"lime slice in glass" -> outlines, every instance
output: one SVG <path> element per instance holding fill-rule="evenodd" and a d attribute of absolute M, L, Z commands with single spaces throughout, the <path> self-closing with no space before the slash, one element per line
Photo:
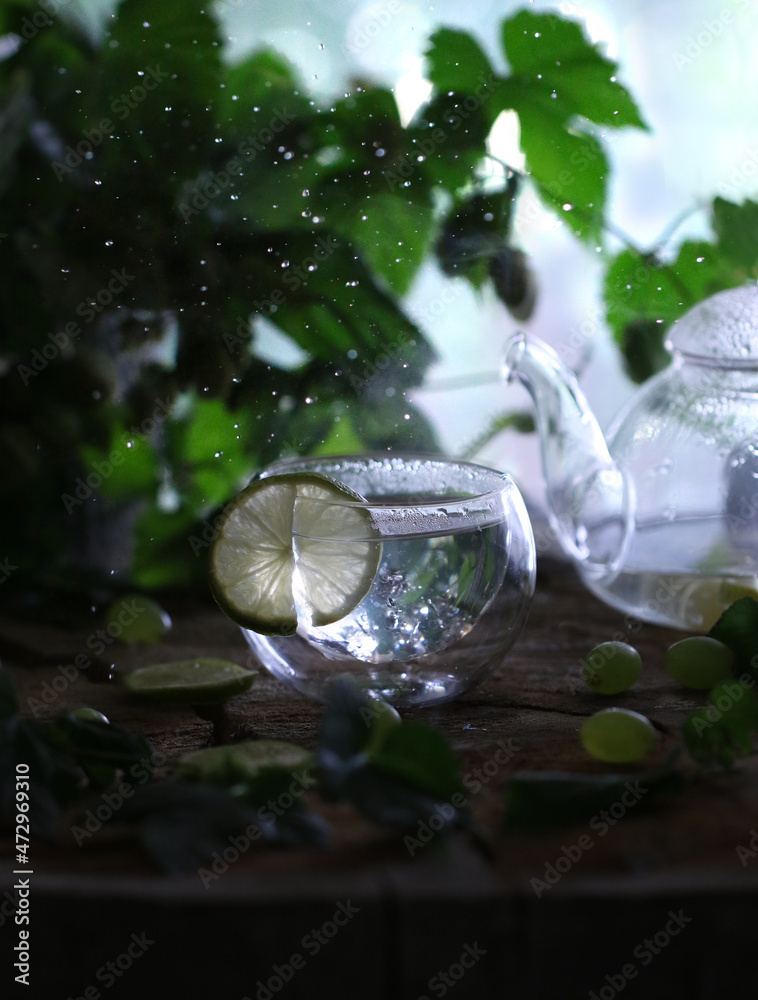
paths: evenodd
<path fill-rule="evenodd" d="M 685 620 L 690 629 L 706 632 L 714 625 L 724 611 L 735 601 L 746 596 L 758 599 L 758 591 L 754 585 L 758 582 L 755 577 L 736 577 L 714 578 L 705 577 L 695 580 L 683 593 L 682 604 Z"/>
<path fill-rule="evenodd" d="M 381 546 L 362 498 L 339 483 L 319 474 L 284 474 L 258 480 L 240 492 L 222 514 L 210 552 L 209 578 L 212 595 L 228 617 L 243 627 L 268 635 L 290 635 L 296 631 L 299 617 L 310 625 L 321 626 L 340 620 L 356 608 L 370 590 L 381 558 Z"/>
<path fill-rule="evenodd" d="M 124 677 L 124 685 L 131 694 L 144 700 L 159 703 L 178 702 L 196 704 L 225 700 L 248 690 L 257 676 L 257 671 L 247 670 L 232 662 L 213 658 L 200 658 L 192 660 L 175 661 L 138 668 Z"/>

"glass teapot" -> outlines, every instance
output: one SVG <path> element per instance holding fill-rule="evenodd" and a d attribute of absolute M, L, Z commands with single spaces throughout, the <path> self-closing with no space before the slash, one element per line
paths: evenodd
<path fill-rule="evenodd" d="M 741 596 L 758 596 L 758 281 L 719 293 L 695 306 L 674 324 L 665 345 L 673 357 L 669 366 L 640 387 L 612 424 L 605 439 L 576 379 L 551 348 L 535 338 L 517 334 L 507 344 L 502 375 L 520 380 L 530 392 L 536 408 L 550 520 L 565 552 L 574 560 L 585 583 L 599 597 L 634 618 L 692 631 L 707 631 L 726 607 Z"/>

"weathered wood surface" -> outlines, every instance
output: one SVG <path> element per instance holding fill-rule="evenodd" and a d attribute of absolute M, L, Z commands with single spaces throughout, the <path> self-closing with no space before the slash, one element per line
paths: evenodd
<path fill-rule="evenodd" d="M 271 996 L 398 998 L 432 997 L 581 997 L 715 997 L 758 985 L 752 954 L 758 903 L 758 860 L 736 854 L 758 828 L 758 767 L 750 760 L 734 774 L 697 787 L 654 813 L 629 811 L 615 824 L 502 839 L 489 859 L 464 838 L 455 838 L 444 852 L 435 841 L 411 854 L 401 840 L 367 825 L 345 807 L 321 808 L 336 832 L 333 848 L 320 852 L 252 848 L 206 889 L 197 875 L 170 879 L 155 874 L 141 854 L 94 838 L 79 849 L 72 839 L 59 846 L 33 844 L 34 988 L 24 996 L 83 997 L 88 986 L 108 997 L 267 998 L 258 986 L 298 953 L 305 964 Z M 542 571 L 530 620 L 515 648 L 487 682 L 455 703 L 406 713 L 443 729 L 462 758 L 463 774 L 482 777 L 482 790 L 470 800 L 479 820 L 493 829 L 502 818 L 502 790 L 515 770 L 603 771 L 582 750 L 576 734 L 583 718 L 609 702 L 582 690 L 580 660 L 596 642 L 626 635 L 642 653 L 644 668 L 639 685 L 616 701 L 650 716 L 661 736 L 652 765 L 676 742 L 683 718 L 703 700 L 678 688 L 662 670 L 663 651 L 681 634 L 650 626 L 625 627 L 622 615 L 596 601 L 567 569 L 551 563 Z M 89 680 L 86 669 L 47 706 L 41 694 L 86 645 L 89 632 L 74 633 L 0 622 L 3 661 L 16 675 L 23 705 L 52 714 L 65 705 L 90 704 L 146 737 L 166 756 L 236 738 L 265 736 L 313 746 L 321 710 L 264 674 L 249 693 L 230 702 L 224 719 L 201 719 L 193 710 L 134 707 L 116 684 Z M 145 662 L 213 655 L 249 664 L 248 649 L 238 631 L 209 603 L 168 604 L 176 622 L 169 641 L 148 651 L 112 644 L 92 671 L 125 670 Z M 302 941 L 312 928 L 321 928 L 348 899 L 361 910 L 314 955 Z M 110 987 L 98 970 L 124 952 L 134 932 L 155 941 Z M 0 930 L 0 983 L 13 985 L 11 948 L 16 936 L 7 918 Z M 0 842 L 0 896 L 12 884 L 10 842 Z M 534 891 L 549 865 L 567 868 L 569 855 L 576 859 L 551 889 Z M 503 764 L 497 763 L 502 742 L 516 752 Z M 576 854 L 581 836 L 589 836 L 593 846 Z M 449 987 L 436 975 L 454 967 Z M 680 914 L 681 930 L 673 931 L 671 912 Z"/>

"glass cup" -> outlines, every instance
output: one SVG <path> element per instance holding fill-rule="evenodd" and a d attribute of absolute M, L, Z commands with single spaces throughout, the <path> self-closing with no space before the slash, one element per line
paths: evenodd
<path fill-rule="evenodd" d="M 499 666 L 523 627 L 533 595 L 535 580 L 535 546 L 531 527 L 521 495 L 510 476 L 472 463 L 421 456 L 389 454 L 286 459 L 258 472 L 256 479 L 286 473 L 319 473 L 332 478 L 364 498 L 366 502 L 304 499 L 297 504 L 361 506 L 366 512 L 365 533 L 356 535 L 353 517 L 349 537 L 337 539 L 346 546 L 361 546 L 362 559 L 370 547 L 377 568 L 367 595 L 348 614 L 331 624 L 314 627 L 300 611 L 297 633 L 290 636 L 267 636 L 242 628 L 255 655 L 272 674 L 308 697 L 323 701 L 330 681 L 345 674 L 394 706 L 431 705 L 447 701 L 467 691 Z M 331 509 L 328 517 L 311 516 L 303 519 L 307 524 L 339 523 Z"/>

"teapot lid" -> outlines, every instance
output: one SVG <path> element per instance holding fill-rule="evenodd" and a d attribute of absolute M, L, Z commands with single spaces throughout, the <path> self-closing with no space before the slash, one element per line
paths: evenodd
<path fill-rule="evenodd" d="M 679 352 L 690 357 L 716 360 L 746 367 L 758 366 L 758 281 L 752 281 L 744 285 L 717 293 L 692 308 L 673 324 L 665 344 L 667 350 Z"/>

